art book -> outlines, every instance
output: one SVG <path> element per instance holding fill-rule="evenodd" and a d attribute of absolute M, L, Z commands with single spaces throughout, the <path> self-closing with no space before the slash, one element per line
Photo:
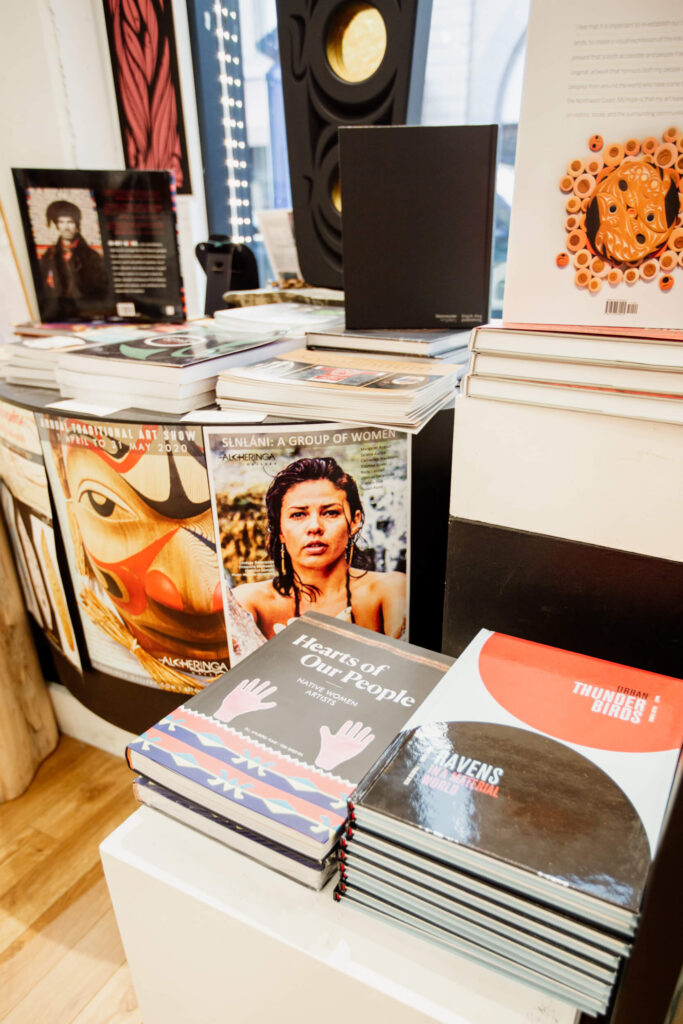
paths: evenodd
<path fill-rule="evenodd" d="M 37 416 L 45 462 L 64 541 L 90 659 L 94 667 L 112 676 L 181 693 L 194 693 L 228 669 L 228 652 L 202 433 L 200 426 L 87 420 L 44 411 Z"/>
<path fill-rule="evenodd" d="M 82 352 L 75 350 L 65 353 L 59 360 L 60 369 L 91 376 L 96 384 L 113 378 L 115 382 L 130 377 L 133 382 L 144 382 L 147 387 L 152 382 L 173 384 L 215 378 L 219 371 L 234 363 L 240 365 L 262 359 L 287 347 L 292 348 L 297 343 L 283 339 L 283 331 L 266 330 L 253 334 L 241 331 L 236 332 L 218 325 L 199 324 L 195 326 L 188 325 L 183 331 L 163 332 L 148 332 L 142 336 L 93 346 Z"/>
<path fill-rule="evenodd" d="M 308 609 L 321 611 L 395 637 L 407 636 L 410 561 L 411 449 L 408 436 L 395 430 L 326 422 L 254 428 L 204 428 L 215 521 L 213 526 L 220 545 L 220 568 L 232 665 Z"/>
<path fill-rule="evenodd" d="M 683 23 L 679 0 L 660 0 L 646 9 L 640 0 L 602 0 L 598 9 L 592 0 L 578 0 L 569 8 L 533 0 L 527 35 L 526 66 L 517 148 L 503 315 L 506 324 L 560 325 L 605 330 L 670 330 L 680 335 L 683 322 L 683 228 L 681 217 L 683 158 L 683 81 L 679 38 Z"/>
<path fill-rule="evenodd" d="M 130 768 L 186 798 L 316 860 L 323 860 L 336 843 L 346 818 L 347 802 L 357 783 L 452 663 L 450 658 L 314 612 L 298 618 L 213 685 L 171 713 L 126 748 Z"/>
<path fill-rule="evenodd" d="M 360 830 L 373 832 L 555 907 L 629 935 L 635 926 L 650 865 L 660 837 L 683 738 L 683 695 L 679 680 L 482 630 L 407 723 L 404 731 L 363 780 L 354 797 L 354 811 Z"/>
<path fill-rule="evenodd" d="M 66 321 L 116 318 L 149 321 L 183 321 L 184 301 L 176 234 L 175 194 L 172 175 L 168 171 L 41 169 L 12 168 L 41 320 Z"/>
<path fill-rule="evenodd" d="M 77 669 L 81 668 L 77 639 L 58 562 L 48 484 L 37 426 L 32 411 L 0 401 L 0 499 L 27 607 L 51 643 L 67 657 Z"/>

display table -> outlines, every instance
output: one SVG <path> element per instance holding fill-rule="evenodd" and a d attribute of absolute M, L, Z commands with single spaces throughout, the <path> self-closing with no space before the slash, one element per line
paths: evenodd
<path fill-rule="evenodd" d="M 351 1019 L 361 1024 L 373 1020 L 404 1024 L 432 1021 L 454 1024 L 573 1024 L 579 1015 L 569 1006 L 375 920 L 346 904 L 333 901 L 331 884 L 319 894 L 312 891 L 143 806 L 101 844 L 101 856 L 144 1024 L 224 1024 L 229 1020 L 247 1024 L 341 1024 Z"/>

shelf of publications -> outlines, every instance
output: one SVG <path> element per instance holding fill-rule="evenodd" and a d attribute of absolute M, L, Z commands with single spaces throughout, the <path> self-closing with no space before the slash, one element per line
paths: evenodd
<path fill-rule="evenodd" d="M 350 1016 L 361 1024 L 371 1020 L 390 1020 L 392 1024 L 417 1024 L 432 1021 L 452 1024 L 575 1024 L 578 1014 L 567 1005 L 402 932 L 332 898 L 332 883 L 317 894 L 151 809 L 142 807 L 104 841 L 100 852 L 144 1024 L 223 1024 L 228 1019 L 240 1022 L 298 1024 L 319 1020 L 329 1024 L 346 1024 Z"/>

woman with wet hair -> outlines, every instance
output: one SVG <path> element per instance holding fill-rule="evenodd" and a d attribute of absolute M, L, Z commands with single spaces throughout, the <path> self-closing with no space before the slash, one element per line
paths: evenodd
<path fill-rule="evenodd" d="M 364 521 L 364 512 L 356 481 L 332 457 L 300 458 L 275 475 L 266 495 L 269 534 L 268 549 L 275 567 L 275 576 L 272 580 L 238 586 L 233 593 L 238 602 L 251 613 L 264 636 L 270 638 L 292 619 L 310 609 L 354 623 L 395 638 L 404 634 L 406 618 L 406 575 L 400 572 L 378 572 L 368 569 L 357 543 Z"/>

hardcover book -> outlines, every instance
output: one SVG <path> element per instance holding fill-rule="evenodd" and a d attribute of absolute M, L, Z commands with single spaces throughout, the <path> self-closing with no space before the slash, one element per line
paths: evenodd
<path fill-rule="evenodd" d="M 467 374 L 462 378 L 461 395 L 498 401 L 535 405 L 568 410 L 585 411 L 590 413 L 682 425 L 683 421 L 683 397 L 678 388 L 678 393 L 638 390 L 606 385 L 572 384 L 557 381 Z"/>
<path fill-rule="evenodd" d="M 175 194 L 172 175 L 166 171 L 105 171 L 12 168 L 41 319 L 48 321 L 69 320 L 118 319 L 151 321 L 183 321 L 184 301 L 176 234 Z"/>
<path fill-rule="evenodd" d="M 263 864 L 316 890 L 321 889 L 337 869 L 336 849 L 320 860 L 304 856 L 252 830 L 185 798 L 175 792 L 139 775 L 134 779 L 133 788 L 136 799 L 141 803 L 165 814 Z"/>
<path fill-rule="evenodd" d="M 470 328 L 488 320 L 497 129 L 496 125 L 468 126 L 356 126 L 339 128 L 346 325 L 348 329 L 445 329 Z M 368 182 L 376 182 L 378 187 L 368 189 Z"/>
<path fill-rule="evenodd" d="M 405 728 L 358 786 L 352 805 L 359 828 L 403 845 L 627 936 L 634 932 L 651 861 L 659 841 L 683 739 L 683 694 L 678 680 L 482 630 L 408 721 Z"/>
<path fill-rule="evenodd" d="M 660 0 L 647 10 L 640 0 L 601 0 L 598 17 L 594 0 L 578 0 L 568 9 L 533 0 L 527 32 L 525 77 L 516 154 L 515 178 L 502 320 L 511 325 L 563 325 L 576 328 L 670 330 L 680 337 L 683 320 L 683 228 L 680 220 L 683 131 L 683 96 L 679 45 L 680 5 L 678 0 Z"/>
<path fill-rule="evenodd" d="M 346 801 L 359 780 L 452 663 L 451 659 L 313 612 L 298 618 L 209 688 L 168 715 L 126 748 L 130 768 L 185 798 L 315 860 L 321 860 L 334 848 L 347 816 Z"/>
<path fill-rule="evenodd" d="M 564 385 L 570 387 L 602 388 L 629 393 L 638 392 L 648 394 L 683 397 L 683 371 L 661 371 L 651 368 L 619 367 L 574 361 L 565 363 L 555 360 L 500 355 L 482 352 L 473 354 L 469 368 L 470 375 L 481 377 L 493 377 L 508 380 Z"/>
<path fill-rule="evenodd" d="M 405 330 L 386 330 L 364 331 L 345 329 L 324 331 L 323 329 L 306 332 L 306 347 L 311 349 L 320 348 L 338 349 L 365 352 L 385 352 L 391 354 L 424 357 L 431 357 L 443 355 L 454 361 L 467 354 L 469 331 L 442 331 L 435 329 L 409 331 Z"/>
<path fill-rule="evenodd" d="M 683 372 L 683 347 L 667 332 L 663 338 L 628 336 L 620 332 L 610 335 L 513 328 L 494 324 L 487 324 L 474 330 L 469 338 L 472 352 L 551 360 L 561 363 L 582 363 L 619 369 L 627 368 Z"/>

